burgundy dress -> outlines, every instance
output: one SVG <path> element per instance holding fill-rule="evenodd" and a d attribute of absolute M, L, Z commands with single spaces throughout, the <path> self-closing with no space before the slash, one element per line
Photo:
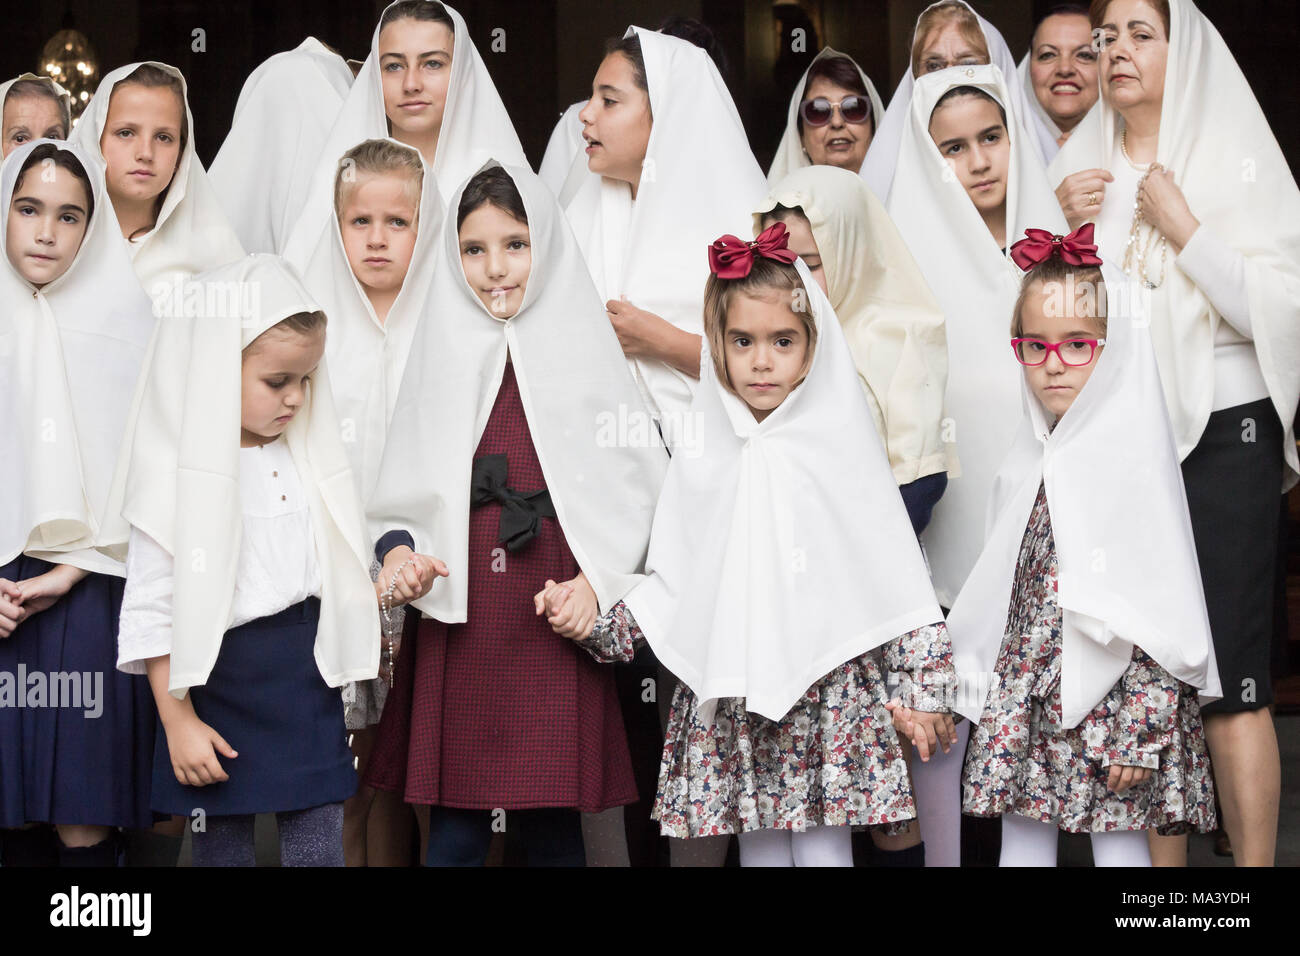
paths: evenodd
<path fill-rule="evenodd" d="M 533 597 L 549 580 L 570 580 L 580 571 L 555 518 L 542 518 L 539 534 L 520 550 L 509 554 L 497 538 L 501 505 L 494 501 L 470 510 L 467 622 L 451 625 L 421 617 L 415 639 L 403 642 L 365 783 L 380 789 L 401 792 L 407 802 L 470 809 L 565 807 L 591 813 L 637 801 L 637 793 L 611 666 L 595 662 L 579 645 L 556 634 L 534 611 Z M 512 366 L 509 362 L 475 457 L 506 455 L 508 488 L 526 494 L 546 487 L 531 438 Z"/>

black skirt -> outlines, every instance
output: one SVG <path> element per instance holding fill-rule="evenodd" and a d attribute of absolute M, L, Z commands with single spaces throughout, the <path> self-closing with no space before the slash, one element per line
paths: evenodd
<path fill-rule="evenodd" d="M 1270 647 L 1273 635 L 1283 461 L 1281 424 L 1269 398 L 1212 413 L 1198 445 L 1181 465 L 1224 699 L 1202 707 L 1205 714 L 1249 711 L 1268 706 L 1273 699 L 1270 665 Z"/>
<path fill-rule="evenodd" d="M 159 722 L 153 770 L 153 809 L 162 812 L 190 816 L 197 810 L 217 816 L 299 810 L 345 800 L 356 792 L 357 780 L 347 742 L 341 689 L 327 687 L 317 667 L 314 651 L 320 601 L 310 598 L 283 611 L 231 629 L 224 634 L 218 658 L 205 686 L 190 689 L 196 715 L 224 738 L 237 753 L 237 758 L 216 757 L 230 779 L 198 788 L 179 784 L 172 768 L 165 735 Z"/>

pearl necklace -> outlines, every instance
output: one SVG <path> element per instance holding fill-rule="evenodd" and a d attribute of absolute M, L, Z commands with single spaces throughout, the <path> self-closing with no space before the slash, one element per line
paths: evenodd
<path fill-rule="evenodd" d="M 1156 163 L 1149 164 L 1144 168 L 1133 161 L 1127 150 L 1126 143 L 1127 127 L 1121 133 L 1121 153 L 1133 169 L 1143 173 L 1135 193 L 1134 212 L 1125 248 L 1122 267 L 1127 274 L 1137 276 L 1148 290 L 1156 289 L 1163 283 L 1166 273 L 1167 239 L 1152 227 L 1144 245 L 1141 239 L 1142 226 L 1146 222 L 1143 218 L 1140 198 L 1142 189 L 1150 175 L 1157 167 Z M 1158 248 L 1160 263 L 1159 280 L 1152 281 L 1147 266 Z"/>

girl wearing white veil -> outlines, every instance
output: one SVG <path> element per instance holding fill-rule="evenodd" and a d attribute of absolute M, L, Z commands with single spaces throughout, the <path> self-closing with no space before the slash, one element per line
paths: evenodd
<path fill-rule="evenodd" d="M 431 0 L 397 0 L 385 8 L 372 38 L 370 50 L 340 110 L 315 167 L 300 216 L 291 231 L 283 253 L 292 261 L 304 262 L 330 229 L 337 161 L 346 150 L 367 139 L 390 137 L 419 150 L 446 202 L 452 190 L 492 157 L 514 164 L 525 164 L 522 147 L 481 55 L 471 39 L 463 17 L 451 6 Z"/>
<path fill-rule="evenodd" d="M 352 70 L 342 56 L 314 37 L 309 37 L 296 48 L 273 55 L 253 70 L 241 89 L 231 126 L 209 170 L 213 188 L 247 252 L 281 252 L 304 204 L 306 193 L 326 140 L 353 81 Z"/>
<path fill-rule="evenodd" d="M 198 272 L 238 259 L 244 252 L 214 192 L 194 147 L 194 126 L 185 79 L 177 68 L 154 61 L 127 65 L 105 75 L 70 139 L 104 164 L 108 196 L 122 235 L 127 239 L 138 279 L 163 312 L 178 306 L 184 280 Z"/>
<path fill-rule="evenodd" d="M 883 119 L 878 124 L 871 148 L 862 169 L 862 175 L 873 192 L 885 202 L 890 194 L 896 168 L 901 164 L 900 147 L 905 134 L 916 80 L 928 73 L 958 65 L 990 64 L 998 67 L 1008 82 L 1015 73 L 1016 63 L 1001 33 L 963 0 L 940 0 L 925 9 L 918 18 L 911 50 L 911 68 L 900 81 Z M 1056 147 L 1049 133 L 1032 119 L 1029 103 L 1022 86 L 1010 87 L 1003 102 L 1009 116 L 1008 128 L 1023 135 L 1028 151 L 1040 165 L 1045 165 L 1049 151 Z"/>
<path fill-rule="evenodd" d="M 1009 238 L 1026 223 L 1040 222 L 1059 230 L 1063 225 L 1040 164 L 1024 134 L 1010 123 L 1010 90 L 998 66 L 961 66 L 922 76 L 916 83 L 899 156 L 898 174 L 887 207 L 945 312 L 948 359 L 946 438 L 958 463 L 922 537 L 940 605 L 950 607 L 981 550 L 988 497 L 995 471 L 1011 442 L 1021 411 L 1013 361 L 1000 332 L 1018 292 L 1018 270 L 1004 252 Z M 943 757 L 915 769 L 921 829 L 927 845 L 927 861 L 937 865 L 957 865 L 959 760 Z"/>
<path fill-rule="evenodd" d="M 1097 866 L 1150 866 L 1147 832 L 1205 831 L 1214 828 L 1213 786 L 1197 694 L 1210 701 L 1221 695 L 1183 485 L 1152 348 L 1153 331 L 1138 284 L 1100 262 L 1089 225 L 1067 237 L 1034 228 L 1012 251 L 1027 273 L 1012 313 L 1010 350 L 1025 367 L 1021 380 L 1025 414 L 994 486 L 986 545 L 949 616 L 959 680 L 957 708 L 975 723 L 963 773 L 963 811 L 1002 818 L 1002 866 L 1054 866 L 1058 831 L 1089 833 Z"/>
<path fill-rule="evenodd" d="M 1101 252 L 1149 289 L 1152 337 L 1186 486 L 1224 697 L 1206 709 L 1206 725 L 1224 823 L 1238 865 L 1270 865 L 1274 859 L 1281 763 L 1271 716 L 1270 650 L 1280 494 L 1293 486 L 1300 472 L 1293 425 L 1300 391 L 1300 190 L 1254 95 L 1221 35 L 1190 0 L 1115 1 L 1092 5 L 1092 26 L 1101 31 L 1101 101 L 1074 132 L 1050 169 L 1063 210 L 1072 224 L 1094 219 Z M 1184 847 L 1156 849 L 1170 861 L 1183 859 Z"/>
<path fill-rule="evenodd" d="M 0 689 L 0 828 L 17 828 L 36 821 L 57 826 L 61 866 L 116 866 L 117 854 L 111 827 L 148 828 L 152 823 L 149 802 L 154 717 L 145 681 L 114 670 L 126 534 L 112 516 L 110 488 L 136 382 L 155 323 L 150 302 L 137 282 L 106 196 L 102 170 L 83 150 L 63 142 L 39 140 L 13 150 L 0 169 L 0 204 L 6 224 L 0 279 L 0 485 L 0 670 L 6 677 Z M 6 837 L 5 865 L 20 863 L 18 839 Z"/>
<path fill-rule="evenodd" d="M 24 73 L 15 78 L 0 84 L 0 111 L 3 117 L 0 123 L 0 159 L 7 155 L 19 146 L 40 138 L 66 140 L 71 130 L 71 99 L 69 93 L 50 77 Z"/>
<path fill-rule="evenodd" d="M 817 54 L 792 93 L 785 128 L 768 174 L 768 183 L 775 185 L 795 170 L 809 165 L 828 164 L 859 172 L 877 127 L 885 115 L 884 104 L 870 78 L 853 59 L 826 46 Z"/>

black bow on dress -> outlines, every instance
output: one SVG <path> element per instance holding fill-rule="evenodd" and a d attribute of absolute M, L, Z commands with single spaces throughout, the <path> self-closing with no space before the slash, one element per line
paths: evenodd
<path fill-rule="evenodd" d="M 509 552 L 515 552 L 527 546 L 539 532 L 542 518 L 556 516 L 548 489 L 522 493 L 507 487 L 507 455 L 500 454 L 478 457 L 473 460 L 470 503 L 472 509 L 496 501 L 501 504 L 499 524 L 499 540 Z"/>

